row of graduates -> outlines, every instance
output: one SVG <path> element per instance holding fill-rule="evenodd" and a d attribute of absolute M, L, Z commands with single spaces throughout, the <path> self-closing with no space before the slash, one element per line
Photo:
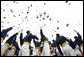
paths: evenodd
<path fill-rule="evenodd" d="M 78 36 L 73 37 L 75 38 L 75 41 L 73 41 L 70 39 L 68 39 L 64 36 L 62 36 L 58 34 L 56 34 L 56 39 L 55 41 L 54 39 L 52 44 L 48 39 L 43 33 L 42 29 L 40 29 L 41 40 L 42 41 L 38 42 L 39 38 L 35 35 L 34 35 L 29 31 L 25 32 L 28 34 L 23 38 L 23 30 L 22 30 L 18 32 L 17 32 L 9 38 L 8 39 L 2 46 L 1 44 L 1 56 L 83 56 L 83 41 L 80 34 L 75 30 L 74 30 L 77 34 Z M 4 40 L 7 36 L 7 33 L 13 29 L 13 27 L 12 27 L 2 30 L 1 35 L 1 42 L 2 44 Z M 20 32 L 20 39 L 19 37 L 20 41 L 20 46 L 22 47 L 19 47 L 17 41 L 16 40 L 17 36 Z M 31 46 L 31 41 L 33 38 L 33 42 L 35 46 L 35 49 L 36 50 L 33 49 L 34 47 Z"/>

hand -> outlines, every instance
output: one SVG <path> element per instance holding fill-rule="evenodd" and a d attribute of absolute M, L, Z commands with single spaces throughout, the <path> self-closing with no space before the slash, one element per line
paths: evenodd
<path fill-rule="evenodd" d="M 20 33 L 20 31 L 17 32 Z"/>
<path fill-rule="evenodd" d="M 78 31 L 74 30 L 72 30 L 76 32 Z"/>
<path fill-rule="evenodd" d="M 11 26 L 14 28 L 16 26 Z"/>
<path fill-rule="evenodd" d="M 23 29 L 21 29 L 21 32 L 23 32 Z"/>

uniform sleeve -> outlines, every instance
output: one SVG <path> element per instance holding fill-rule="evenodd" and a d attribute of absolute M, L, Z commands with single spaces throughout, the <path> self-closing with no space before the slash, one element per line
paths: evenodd
<path fill-rule="evenodd" d="M 32 36 L 30 37 L 38 40 L 38 37 L 34 35 L 30 35 Z"/>
<path fill-rule="evenodd" d="M 10 45 L 14 42 L 12 41 L 15 40 L 15 39 L 18 34 L 19 33 L 15 33 L 14 35 L 9 38 L 6 42 L 7 43 L 9 43 Z"/>
<path fill-rule="evenodd" d="M 81 35 L 78 33 L 77 32 L 78 38 L 82 39 L 81 38 Z"/>
<path fill-rule="evenodd" d="M 42 31 L 42 28 L 40 31 L 41 37 L 45 36 L 44 35 Z"/>
<path fill-rule="evenodd" d="M 70 42 L 68 43 L 72 42 L 72 41 L 66 38 L 65 38 L 67 42 Z"/>
<path fill-rule="evenodd" d="M 10 28 L 9 28 L 6 30 L 7 32 L 13 29 L 11 26 Z"/>
<path fill-rule="evenodd" d="M 23 38 L 22 40 L 23 36 L 23 33 L 20 33 L 20 45 L 24 44 L 23 43 Z"/>
<path fill-rule="evenodd" d="M 63 39 L 64 39 L 68 42 L 70 42 L 70 40 L 63 36 L 62 35 Z"/>
<path fill-rule="evenodd" d="M 16 33 L 11 37 L 14 37 L 18 35 L 18 33 Z"/>
<path fill-rule="evenodd" d="M 3 33 L 5 34 L 14 28 L 11 27 L 7 29 L 5 29 L 0 33 L 4 34 Z"/>
<path fill-rule="evenodd" d="M 6 29 L 2 30 L 1 35 L 3 35 L 4 34 L 6 30 L 4 30 Z"/>
<path fill-rule="evenodd" d="M 1 32 L 1 36 L 4 40 L 5 38 L 6 37 L 8 32 L 13 28 L 11 27 L 7 29 L 5 29 Z"/>

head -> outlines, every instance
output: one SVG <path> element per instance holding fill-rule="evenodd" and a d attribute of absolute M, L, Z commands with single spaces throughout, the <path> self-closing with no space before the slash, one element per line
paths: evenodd
<path fill-rule="evenodd" d="M 55 42 L 54 38 L 52 41 Z"/>
<path fill-rule="evenodd" d="M 29 34 L 31 32 L 29 30 L 25 33 Z"/>
<path fill-rule="evenodd" d="M 57 34 L 55 35 L 58 37 L 61 35 Z"/>
<path fill-rule="evenodd" d="M 77 36 L 74 36 L 74 39 L 77 39 Z"/>

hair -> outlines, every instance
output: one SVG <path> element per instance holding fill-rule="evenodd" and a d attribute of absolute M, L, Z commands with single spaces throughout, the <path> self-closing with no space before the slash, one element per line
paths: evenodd
<path fill-rule="evenodd" d="M 77 37 L 78 36 L 74 36 L 75 40 Z"/>
<path fill-rule="evenodd" d="M 52 41 L 54 42 L 56 40 L 53 39 Z"/>
<path fill-rule="evenodd" d="M 29 30 L 25 32 L 28 34 L 31 32 Z"/>
<path fill-rule="evenodd" d="M 57 34 L 55 35 L 58 37 L 61 35 Z"/>

